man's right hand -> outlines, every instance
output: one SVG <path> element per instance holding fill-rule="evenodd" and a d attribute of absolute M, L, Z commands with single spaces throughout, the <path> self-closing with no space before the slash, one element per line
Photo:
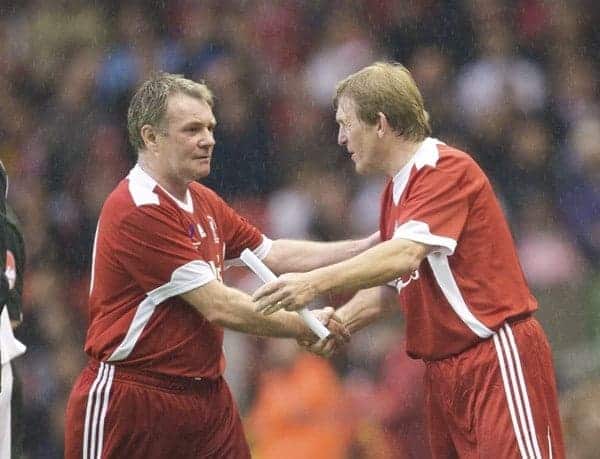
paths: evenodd
<path fill-rule="evenodd" d="M 331 307 L 312 311 L 321 322 L 330 330 L 331 334 L 326 338 L 318 341 L 314 335 L 301 337 L 298 340 L 298 344 L 313 353 L 325 357 L 329 357 L 335 353 L 340 348 L 344 345 L 349 342 L 350 334 L 339 317 L 335 314 L 335 310 Z"/>

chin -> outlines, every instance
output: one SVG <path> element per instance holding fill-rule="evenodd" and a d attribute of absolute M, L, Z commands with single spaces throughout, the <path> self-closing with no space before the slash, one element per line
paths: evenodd
<path fill-rule="evenodd" d="M 205 178 L 208 176 L 209 176 L 211 170 L 210 166 L 206 166 L 208 167 L 204 167 L 196 172 L 195 176 L 195 180 L 200 180 Z"/>
<path fill-rule="evenodd" d="M 356 163 L 355 166 L 355 170 L 357 174 L 362 175 L 366 175 L 370 174 L 370 170 L 369 170 L 368 166 L 365 165 L 360 163 Z"/>

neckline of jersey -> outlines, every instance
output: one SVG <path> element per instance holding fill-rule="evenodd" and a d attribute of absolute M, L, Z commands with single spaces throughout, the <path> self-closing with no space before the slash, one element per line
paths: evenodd
<path fill-rule="evenodd" d="M 418 169 L 431 162 L 428 157 L 430 155 L 432 147 L 435 148 L 438 143 L 444 143 L 433 137 L 427 137 L 421 144 L 410 159 L 392 178 L 393 186 L 393 197 L 394 205 L 398 205 L 401 197 L 408 183 L 408 182 L 412 168 L 417 162 Z"/>
<path fill-rule="evenodd" d="M 136 164 L 127 176 L 131 179 L 138 181 L 153 190 L 155 187 L 159 187 L 168 197 L 174 201 L 177 206 L 188 213 L 193 214 L 194 210 L 193 202 L 189 188 L 186 189 L 185 202 L 177 198 L 170 193 L 154 179 L 151 175 L 144 171 L 140 165 Z"/>

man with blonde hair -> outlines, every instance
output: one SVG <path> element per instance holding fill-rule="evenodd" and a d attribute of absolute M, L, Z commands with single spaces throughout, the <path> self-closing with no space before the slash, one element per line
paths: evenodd
<path fill-rule="evenodd" d="M 256 307 L 267 315 L 282 308 L 293 311 L 325 293 L 362 290 L 337 312 L 351 333 L 380 318 L 399 302 L 406 320 L 407 350 L 410 356 L 426 361 L 426 404 L 430 444 L 434 457 L 492 457 L 563 458 L 564 451 L 550 348 L 540 324 L 531 316 L 538 306 L 525 281 L 507 223 L 487 177 L 470 156 L 430 136 L 430 128 L 422 97 L 408 70 L 399 64 L 377 63 L 355 73 L 338 84 L 335 97 L 336 119 L 339 125 L 338 143 L 348 150 L 359 174 L 384 174 L 390 179 L 382 195 L 380 226 L 382 243 L 348 260 L 308 272 L 287 274 L 255 291 Z M 333 342 L 313 344 L 312 351 L 328 356 L 339 344 Z"/>
<path fill-rule="evenodd" d="M 251 297 L 222 283 L 220 274 L 226 266 L 239 264 L 241 250 L 250 249 L 274 271 L 307 270 L 345 259 L 371 246 L 378 238 L 377 234 L 363 240 L 326 243 L 284 240 L 271 241 L 210 190 L 195 181 L 209 175 L 215 138 L 214 134 L 213 95 L 207 86 L 176 75 L 161 74 L 144 82 L 132 98 L 128 114 L 129 138 L 138 155 L 137 163 L 106 200 L 100 216 L 94 242 L 89 305 L 89 326 L 84 349 L 91 359 L 76 382 L 68 402 L 65 429 L 65 457 L 72 458 L 126 457 L 131 458 L 246 458 L 250 455 L 237 408 L 222 375 L 226 364 L 222 349 L 224 327 L 255 335 L 314 340 L 313 335 L 295 313 L 282 312 L 269 318 L 255 312 Z M 333 340 L 345 340 L 349 337 L 330 309 L 318 314 L 331 331 Z"/>

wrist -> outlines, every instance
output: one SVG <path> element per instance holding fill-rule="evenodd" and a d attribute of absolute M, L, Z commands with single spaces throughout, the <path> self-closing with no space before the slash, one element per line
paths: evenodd
<path fill-rule="evenodd" d="M 330 287 L 327 281 L 328 276 L 323 275 L 325 268 L 321 268 L 305 273 L 307 282 L 307 284 L 311 287 L 313 295 L 315 298 L 328 292 Z"/>
<path fill-rule="evenodd" d="M 295 340 L 305 339 L 313 334 L 310 329 L 309 329 L 301 318 L 299 314 L 289 312 L 289 318 L 291 326 L 292 338 L 297 339 Z"/>
<path fill-rule="evenodd" d="M 336 309 L 335 314 L 339 319 L 342 324 L 346 325 L 349 319 L 348 311 L 348 307 L 343 306 L 337 310 Z"/>

